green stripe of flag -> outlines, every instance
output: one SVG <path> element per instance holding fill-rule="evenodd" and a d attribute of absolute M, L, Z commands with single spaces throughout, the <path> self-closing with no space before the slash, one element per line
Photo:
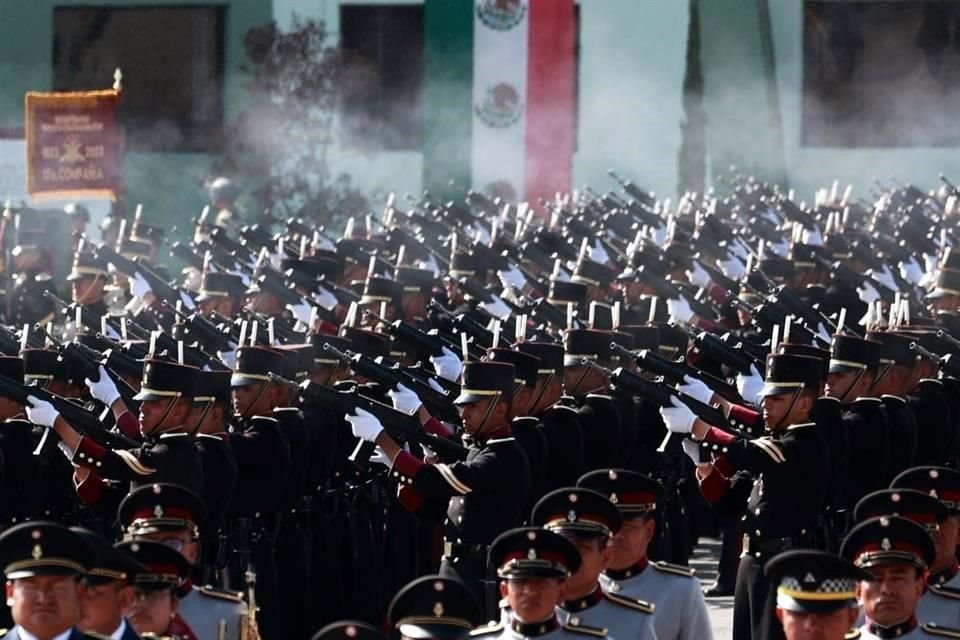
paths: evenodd
<path fill-rule="evenodd" d="M 467 0 L 426 0 L 424 12 L 424 77 L 423 112 L 424 188 L 443 199 L 461 195 L 471 183 L 471 135 L 472 107 L 474 2 Z M 452 179 L 456 181 L 456 187 L 449 187 L 448 182 Z"/>

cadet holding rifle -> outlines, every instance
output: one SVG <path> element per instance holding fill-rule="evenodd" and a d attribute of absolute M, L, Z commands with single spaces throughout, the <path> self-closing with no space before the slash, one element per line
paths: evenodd
<path fill-rule="evenodd" d="M 430 464 L 404 451 L 371 413 L 358 409 L 356 415 L 347 416 L 355 436 L 378 445 L 391 469 L 391 475 L 402 482 L 398 498 L 407 509 L 426 515 L 445 503 L 447 520 L 444 538 L 444 554 L 440 569 L 441 575 L 459 578 L 484 604 L 488 615 L 496 611 L 497 597 L 492 593 L 493 583 L 487 581 L 485 562 L 488 546 L 497 535 L 521 521 L 530 485 L 529 462 L 522 448 L 512 436 L 509 419 L 516 375 L 513 364 L 471 361 L 464 364 L 461 393 L 454 402 L 460 411 L 466 437 L 471 441 L 466 461 Z"/>

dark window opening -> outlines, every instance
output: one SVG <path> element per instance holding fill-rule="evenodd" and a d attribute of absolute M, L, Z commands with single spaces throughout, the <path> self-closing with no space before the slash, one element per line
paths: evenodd
<path fill-rule="evenodd" d="M 839 1 L 807 0 L 804 5 L 802 126 L 802 144 L 806 146 L 837 147 L 952 147 L 960 145 L 960 130 L 955 125 L 956 114 L 960 111 L 960 2 L 949 0 L 927 1 Z"/>
<path fill-rule="evenodd" d="M 422 5 L 349 5 L 340 6 L 340 35 L 344 58 L 344 78 L 341 88 L 341 139 L 345 147 L 376 150 L 419 150 L 422 145 L 422 119 L 424 27 Z"/>
<path fill-rule="evenodd" d="M 126 131 L 126 144 L 129 149 L 148 151 L 209 151 L 217 147 L 223 128 L 224 43 L 225 7 L 158 7 L 59 7 L 54 10 L 53 87 L 56 92 L 108 88 L 112 85 L 114 69 L 120 68 L 123 74 L 123 96 L 119 116 Z"/>

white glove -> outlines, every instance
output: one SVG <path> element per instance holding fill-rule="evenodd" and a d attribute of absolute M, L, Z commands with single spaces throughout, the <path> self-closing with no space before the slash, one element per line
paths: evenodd
<path fill-rule="evenodd" d="M 699 262 L 693 261 L 691 270 L 687 270 L 686 274 L 691 284 L 699 288 L 704 288 L 708 286 L 711 280 L 708 273 Z"/>
<path fill-rule="evenodd" d="M 741 239 L 735 238 L 728 246 L 729 250 L 739 259 L 742 261 L 746 261 L 749 255 L 749 252 Z"/>
<path fill-rule="evenodd" d="M 674 396 L 671 396 L 671 407 L 661 407 L 660 412 L 661 416 L 669 431 L 673 433 L 690 434 L 696 418 L 695 414 L 690 409 Z"/>
<path fill-rule="evenodd" d="M 775 255 L 781 257 L 786 257 L 788 254 L 790 249 L 790 245 L 787 241 L 783 241 L 779 243 L 768 243 L 766 246 L 769 251 Z"/>
<path fill-rule="evenodd" d="M 694 313 L 688 301 L 681 296 L 679 299 L 668 299 L 667 304 L 669 316 L 674 320 L 682 324 L 688 324 L 693 317 Z"/>
<path fill-rule="evenodd" d="M 873 279 L 888 289 L 894 291 L 898 291 L 898 285 L 888 265 L 883 263 L 881 270 L 874 270 L 871 274 Z"/>
<path fill-rule="evenodd" d="M 780 217 L 775 210 L 771 208 L 768 208 L 761 213 L 761 218 L 775 225 L 779 225 L 781 221 Z"/>
<path fill-rule="evenodd" d="M 442 347 L 442 356 L 430 356 L 430 361 L 437 375 L 442 378 L 451 382 L 457 382 L 460 376 L 463 367 L 463 363 L 457 355 L 446 347 Z"/>
<path fill-rule="evenodd" d="M 719 266 L 723 274 L 727 277 L 738 282 L 746 273 L 745 265 L 736 257 L 731 256 L 726 260 L 719 261 Z"/>
<path fill-rule="evenodd" d="M 527 283 L 526 279 L 523 274 L 517 266 L 510 264 L 507 269 L 499 270 L 497 274 L 501 282 L 506 288 L 513 287 L 517 289 L 522 290 Z"/>
<path fill-rule="evenodd" d="M 866 280 L 861 286 L 857 288 L 857 293 L 860 300 L 869 305 L 872 305 L 875 301 L 880 299 L 881 297 L 879 293 L 873 285 Z"/>
<path fill-rule="evenodd" d="M 88 378 L 84 380 L 92 397 L 108 407 L 112 406 L 115 401 L 121 397 L 119 392 L 115 384 L 106 372 L 105 367 L 101 364 L 99 367 L 99 380 L 95 382 Z"/>
<path fill-rule="evenodd" d="M 401 383 L 398 383 L 395 388 L 388 391 L 387 395 L 391 400 L 394 409 L 407 414 L 414 414 L 422 406 L 422 402 L 416 393 Z"/>
<path fill-rule="evenodd" d="M 376 446 L 373 454 L 369 458 L 370 462 L 378 463 L 385 466 L 389 468 L 392 466 L 392 460 L 388 457 L 380 446 Z"/>
<path fill-rule="evenodd" d="M 192 297 L 184 290 L 180 290 L 179 295 L 180 299 L 183 304 L 183 306 L 190 310 L 193 310 L 197 307 Z"/>
<path fill-rule="evenodd" d="M 435 380 L 435 379 L 431 377 L 427 379 L 427 383 L 430 388 L 440 393 L 446 393 L 446 389 Z"/>
<path fill-rule="evenodd" d="M 757 397 L 765 383 L 755 366 L 751 363 L 749 375 L 738 374 L 736 381 L 737 389 L 743 399 L 748 402 L 754 405 L 759 405 Z"/>
<path fill-rule="evenodd" d="M 345 414 L 346 421 L 350 423 L 352 433 L 356 437 L 369 442 L 375 442 L 377 438 L 383 430 L 383 427 L 379 420 L 372 414 L 361 408 L 355 408 L 356 415 Z"/>
<path fill-rule="evenodd" d="M 28 395 L 26 410 L 29 421 L 42 427 L 52 428 L 57 418 L 60 414 L 51 403 L 39 399 L 32 395 Z"/>
<path fill-rule="evenodd" d="M 814 229 L 808 230 L 804 229 L 802 236 L 802 243 L 815 246 L 823 246 L 823 238 L 819 229 L 815 227 Z"/>
<path fill-rule="evenodd" d="M 818 323 L 817 328 L 817 335 L 824 340 L 826 344 L 830 344 L 832 341 L 832 336 L 826 327 L 823 323 Z M 842 328 L 837 331 L 841 332 Z"/>
<path fill-rule="evenodd" d="M 875 305 L 868 303 L 866 312 L 860 319 L 857 324 L 861 326 L 868 327 L 872 326 L 876 323 L 875 310 Z"/>
<path fill-rule="evenodd" d="M 292 314 L 296 320 L 309 328 L 312 312 L 312 308 L 310 304 L 306 302 L 301 302 L 298 304 L 287 304 L 286 307 Z"/>
<path fill-rule="evenodd" d="M 322 287 L 319 292 L 313 294 L 312 298 L 323 308 L 328 310 L 332 310 L 338 305 L 338 300 L 333 293 Z"/>
<path fill-rule="evenodd" d="M 226 351 L 221 351 L 219 354 L 219 358 L 228 368 L 233 369 L 236 361 L 236 350 L 230 350 Z"/>
<path fill-rule="evenodd" d="M 493 300 L 489 302 L 481 302 L 478 306 L 493 316 L 501 320 L 506 320 L 512 314 L 512 309 L 498 297 L 494 296 Z"/>
<path fill-rule="evenodd" d="M 692 377 L 688 375 L 684 375 L 684 383 L 678 386 L 677 390 L 703 403 L 709 403 L 715 393 L 707 384 L 700 380 Z"/>
<path fill-rule="evenodd" d="M 143 276 L 138 271 L 133 276 L 128 278 L 129 289 L 132 296 L 136 298 L 142 299 L 152 290 L 149 284 Z"/>
<path fill-rule="evenodd" d="M 694 463 L 698 467 L 705 467 L 711 464 L 708 462 L 702 462 L 700 458 L 700 448 L 697 442 L 685 438 L 682 442 L 682 447 L 684 452 Z"/>
<path fill-rule="evenodd" d="M 913 285 L 918 285 L 924 275 L 924 271 L 920 264 L 915 257 L 911 255 L 907 261 L 901 261 L 899 264 L 899 272 L 903 279 Z"/>
<path fill-rule="evenodd" d="M 594 240 L 594 246 L 589 251 L 589 256 L 591 260 L 602 264 L 606 264 L 610 262 L 610 257 L 603 244 L 599 239 Z"/>

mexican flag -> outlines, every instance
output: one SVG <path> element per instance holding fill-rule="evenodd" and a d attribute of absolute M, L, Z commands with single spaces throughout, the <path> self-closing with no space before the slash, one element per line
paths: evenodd
<path fill-rule="evenodd" d="M 574 0 L 425 0 L 424 187 L 439 196 L 462 192 L 467 188 L 534 204 L 539 198 L 550 199 L 557 192 L 571 189 L 574 125 Z"/>

